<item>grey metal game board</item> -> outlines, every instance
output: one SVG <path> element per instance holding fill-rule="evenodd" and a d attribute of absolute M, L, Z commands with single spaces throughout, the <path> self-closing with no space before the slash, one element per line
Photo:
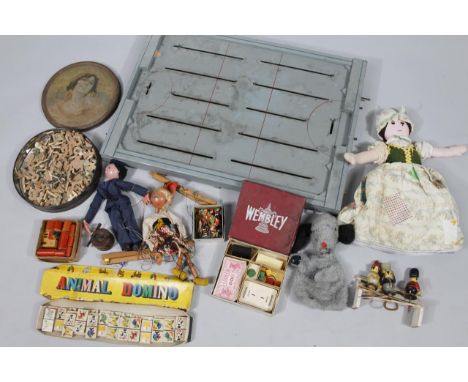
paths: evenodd
<path fill-rule="evenodd" d="M 343 153 L 352 148 L 354 130 L 359 106 L 366 62 L 358 59 L 349 59 L 235 37 L 195 36 L 156 36 L 148 39 L 148 45 L 134 74 L 130 88 L 120 107 L 116 122 L 106 137 L 101 153 L 105 159 L 117 158 L 137 167 L 156 169 L 164 174 L 173 174 L 225 187 L 239 188 L 244 178 L 281 188 L 306 197 L 310 206 L 335 211 L 340 210 L 347 167 L 344 162 Z"/>

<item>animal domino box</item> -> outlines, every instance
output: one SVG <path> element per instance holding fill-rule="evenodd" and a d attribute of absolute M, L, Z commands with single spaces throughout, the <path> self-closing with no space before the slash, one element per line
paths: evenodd
<path fill-rule="evenodd" d="M 188 310 L 191 304 L 193 289 L 193 282 L 182 281 L 174 277 L 156 273 L 128 270 L 76 265 L 60 265 L 44 271 L 40 289 L 40 293 L 47 298 L 54 300 L 63 298 L 73 300 L 111 302 L 132 304 L 151 305 Z"/>

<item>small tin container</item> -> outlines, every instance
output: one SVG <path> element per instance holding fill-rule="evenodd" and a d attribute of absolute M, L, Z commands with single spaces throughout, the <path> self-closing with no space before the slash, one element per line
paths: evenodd
<path fill-rule="evenodd" d="M 91 140 L 81 133 L 77 131 L 71 131 L 68 129 L 55 128 L 41 132 L 29 140 L 20 151 L 15 161 L 13 169 L 13 183 L 19 195 L 32 206 L 39 210 L 47 212 L 60 212 L 69 210 L 79 205 L 87 199 L 96 189 L 101 176 L 102 166 L 102 161 L 98 150 Z M 61 134 L 62 131 L 68 134 L 78 134 L 88 146 L 92 148 L 93 152 L 93 159 L 95 159 L 95 166 L 91 179 L 85 188 L 79 194 L 68 201 L 54 205 L 50 205 L 37 203 L 29 198 L 25 188 L 25 178 L 20 175 L 21 169 L 25 164 L 28 156 L 35 155 L 33 150 L 41 150 L 41 144 L 47 136 L 55 134 Z M 46 160 L 44 167 L 33 174 L 41 179 L 45 177 L 45 172 L 50 169 L 51 162 Z M 66 180 L 70 174 L 65 170 L 58 174 Z M 73 156 L 65 154 L 64 162 L 67 162 Z M 57 176 L 56 172 L 48 176 Z M 76 150 L 80 150 L 80 147 L 76 146 Z"/>
<path fill-rule="evenodd" d="M 193 216 L 193 235 L 194 239 L 224 239 L 224 209 L 222 205 L 209 205 L 207 206 L 198 206 L 194 207 Z"/>

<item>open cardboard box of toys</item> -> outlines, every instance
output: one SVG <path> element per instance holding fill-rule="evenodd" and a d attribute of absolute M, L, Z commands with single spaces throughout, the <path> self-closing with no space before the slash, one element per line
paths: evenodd
<path fill-rule="evenodd" d="M 212 295 L 220 299 L 233 303 L 254 308 L 272 315 L 277 307 L 288 263 L 289 254 L 294 243 L 295 237 L 305 202 L 305 198 L 277 189 L 245 180 L 242 186 L 228 242 L 219 273 L 213 290 Z"/>

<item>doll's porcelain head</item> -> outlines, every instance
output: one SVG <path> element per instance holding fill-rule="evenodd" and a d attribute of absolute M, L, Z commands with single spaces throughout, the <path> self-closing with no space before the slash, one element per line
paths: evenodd
<path fill-rule="evenodd" d="M 107 182 L 107 180 L 118 179 L 123 179 L 126 177 L 127 171 L 126 164 L 120 161 L 112 159 L 110 162 L 106 167 L 104 173 L 104 177 Z"/>
<path fill-rule="evenodd" d="M 377 118 L 377 132 L 380 139 L 386 141 L 395 136 L 407 137 L 412 133 L 413 125 L 408 115 L 407 115 L 404 106 L 399 110 L 393 108 L 385 109 L 379 114 Z"/>

